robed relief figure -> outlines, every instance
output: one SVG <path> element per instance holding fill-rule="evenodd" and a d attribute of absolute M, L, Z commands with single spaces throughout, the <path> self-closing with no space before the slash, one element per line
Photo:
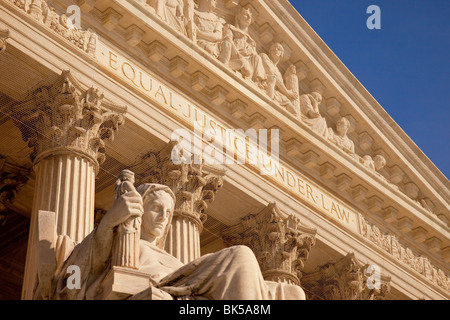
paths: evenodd
<path fill-rule="evenodd" d="M 220 54 L 220 49 L 223 37 L 223 28 L 225 24 L 225 20 L 217 16 L 214 12 L 216 8 L 217 0 L 199 0 L 197 9 L 194 12 L 194 31 L 193 29 L 194 38 L 199 46 L 216 58 L 218 58 Z"/>
<path fill-rule="evenodd" d="M 164 250 L 164 243 L 170 227 L 174 208 L 175 196 L 168 186 L 157 184 L 144 184 L 135 189 L 123 193 L 116 199 L 95 230 L 73 249 L 70 255 L 58 269 L 54 282 L 51 299 L 100 299 L 105 294 L 102 282 L 112 267 L 113 246 L 116 227 L 135 218 L 142 218 L 139 252 L 139 271 L 148 275 L 152 286 L 164 294 L 164 298 L 227 300 L 240 299 L 292 299 L 305 300 L 305 294 L 301 287 L 294 285 L 265 281 L 254 253 L 247 246 L 235 246 L 213 253 L 205 255 L 189 263 L 184 264 Z M 69 275 L 66 270 L 71 265 L 79 265 L 81 272 L 81 289 L 71 289 L 66 286 Z M 145 290 L 130 298 L 147 297 Z"/>
<path fill-rule="evenodd" d="M 268 55 L 264 53 L 260 55 L 266 72 L 264 84 L 266 91 L 268 95 L 291 113 L 296 116 L 299 114 L 299 93 L 298 78 L 296 74 L 296 69 L 294 65 L 290 66 L 283 77 L 278 67 L 278 65 L 281 61 L 284 55 L 284 47 L 279 43 L 274 43 L 270 48 Z"/>
<path fill-rule="evenodd" d="M 319 106 L 322 101 L 322 95 L 317 92 L 313 92 L 310 94 L 304 94 L 300 96 L 300 100 L 301 120 L 309 127 L 314 131 L 326 139 L 328 137 L 329 133 L 327 125 L 325 118 L 321 116 Z"/>
<path fill-rule="evenodd" d="M 329 140 L 336 144 L 338 147 L 351 156 L 355 156 L 355 147 L 353 142 L 347 135 L 350 128 L 350 122 L 346 117 L 341 117 L 336 123 L 336 131 L 333 131 L 330 127 L 329 134 Z"/>
<path fill-rule="evenodd" d="M 184 13 L 184 0 L 151 0 L 150 3 L 159 17 L 170 25 L 175 29 L 185 35 L 187 35 L 186 26 L 187 22 Z"/>
<path fill-rule="evenodd" d="M 236 17 L 235 26 L 230 24 L 226 24 L 223 30 L 223 39 L 219 60 L 230 68 L 235 71 L 239 71 L 244 77 L 259 83 L 264 79 L 265 71 L 260 57 L 257 53 L 255 40 L 249 35 L 249 26 L 251 25 L 253 17 L 249 8 L 240 7 L 237 12 Z"/>

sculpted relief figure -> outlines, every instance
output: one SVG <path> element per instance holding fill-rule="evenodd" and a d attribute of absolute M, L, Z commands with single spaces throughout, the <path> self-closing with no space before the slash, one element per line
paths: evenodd
<path fill-rule="evenodd" d="M 221 52 L 219 56 L 219 60 L 233 70 L 238 71 L 246 78 L 248 78 L 258 83 L 264 79 L 265 71 L 261 59 L 256 50 L 256 43 L 249 34 L 249 27 L 252 22 L 252 14 L 250 9 L 241 7 L 238 10 L 236 17 L 236 25 L 226 24 L 223 30 L 223 40 L 221 48 Z"/>
<path fill-rule="evenodd" d="M 151 0 L 150 2 L 151 6 L 155 9 L 156 14 L 164 21 L 166 22 L 178 31 L 185 35 L 188 35 L 185 27 L 186 21 L 184 14 L 184 0 Z"/>
<path fill-rule="evenodd" d="M 265 85 L 267 93 L 270 97 L 276 101 L 294 115 L 297 116 L 299 112 L 299 98 L 298 79 L 295 66 L 291 65 L 286 72 L 285 76 L 283 77 L 278 67 L 278 63 L 282 60 L 284 53 L 284 47 L 279 43 L 274 43 L 270 48 L 269 55 L 262 53 L 261 56 L 266 74 Z"/>
<path fill-rule="evenodd" d="M 255 255 L 247 246 L 234 246 L 215 253 L 205 255 L 189 263 L 184 264 L 162 249 L 170 227 L 174 209 L 175 197 L 170 188 L 164 185 L 147 183 L 122 194 L 116 199 L 95 230 L 74 248 L 70 256 L 58 270 L 53 285 L 53 299 L 102 299 L 105 288 L 101 285 L 111 268 L 114 246 L 115 228 L 133 218 L 142 217 L 139 259 L 139 271 L 148 275 L 153 288 L 157 288 L 165 299 L 181 298 L 200 299 L 305 299 L 305 294 L 299 286 L 272 282 L 264 280 Z M 81 268 L 81 289 L 69 289 L 66 282 L 69 275 L 65 270 L 73 264 Z M 131 298 L 135 299 L 149 297 L 145 293 L 155 289 L 149 288 Z"/>
<path fill-rule="evenodd" d="M 376 155 L 373 159 L 370 155 L 366 155 L 362 157 L 361 156 L 360 161 L 364 166 L 373 171 L 378 171 L 385 167 L 386 163 L 386 159 L 382 156 L 380 155 Z"/>
<path fill-rule="evenodd" d="M 218 58 L 220 54 L 220 48 L 223 36 L 223 28 L 225 24 L 225 20 L 217 16 L 214 12 L 218 0 L 199 0 L 198 7 L 194 12 L 195 38 L 199 46 L 216 58 Z"/>
<path fill-rule="evenodd" d="M 322 117 L 320 113 L 319 106 L 322 101 L 322 95 L 317 92 L 313 92 L 310 94 L 304 94 L 300 96 L 300 102 L 301 120 L 314 131 L 325 138 L 329 137 L 328 136 L 328 129 L 326 119 Z"/>
<path fill-rule="evenodd" d="M 329 137 L 330 141 L 334 142 L 337 146 L 350 155 L 355 155 L 355 149 L 353 141 L 349 137 L 348 139 L 347 133 L 350 127 L 350 122 L 347 118 L 343 117 L 336 122 L 336 133 L 331 128 Z"/>

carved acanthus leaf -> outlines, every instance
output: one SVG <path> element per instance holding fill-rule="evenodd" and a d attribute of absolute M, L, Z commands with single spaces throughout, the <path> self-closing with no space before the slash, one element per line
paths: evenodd
<path fill-rule="evenodd" d="M 95 88 L 83 90 L 71 73 L 65 70 L 53 85 L 40 87 L 32 92 L 32 97 L 24 102 L 11 106 L 9 113 L 22 133 L 22 137 L 33 150 L 30 157 L 33 162 L 40 155 L 57 150 L 62 151 L 78 152 L 87 155 L 95 162 L 101 164 L 105 158 L 105 141 L 113 139 L 118 127 L 124 123 L 124 114 L 127 108 L 114 106 L 103 102 L 103 95 Z"/>
<path fill-rule="evenodd" d="M 259 262 L 261 269 L 266 280 L 285 282 L 300 285 L 301 272 L 308 257 L 311 249 L 315 242 L 315 238 L 316 230 L 305 226 L 301 225 L 298 218 L 292 215 L 286 215 L 281 212 L 275 203 L 271 203 L 263 210 L 257 214 L 244 217 L 239 224 L 229 227 L 222 232 L 222 237 L 227 244 L 232 245 L 246 245 L 253 250 Z"/>
<path fill-rule="evenodd" d="M 329 263 L 320 267 L 317 272 L 304 275 L 302 282 L 305 289 L 313 299 L 338 300 L 383 300 L 390 291 L 390 278 L 377 273 L 379 270 L 373 270 L 371 265 L 360 263 L 353 253 L 350 253 L 340 260 L 334 263 Z"/>
<path fill-rule="evenodd" d="M 181 215 L 190 218 L 202 228 L 202 224 L 207 219 L 206 212 L 208 204 L 214 201 L 215 194 L 223 185 L 223 178 L 226 171 L 220 167 L 203 164 L 190 164 L 183 162 L 179 164 L 175 164 L 172 159 L 173 152 L 178 151 L 178 143 L 171 142 L 160 151 L 147 153 L 139 157 L 138 164 L 130 168 L 135 172 L 137 180 L 141 183 L 157 183 L 169 186 L 176 196 L 176 201 L 174 215 Z"/>

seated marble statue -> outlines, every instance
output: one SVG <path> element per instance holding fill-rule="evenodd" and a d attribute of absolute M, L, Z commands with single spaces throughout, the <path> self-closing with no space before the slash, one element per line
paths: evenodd
<path fill-rule="evenodd" d="M 348 139 L 347 133 L 350 127 L 350 123 L 348 119 L 342 116 L 336 123 L 336 133 L 331 128 L 330 131 L 329 140 L 333 142 L 340 148 L 348 154 L 354 156 L 355 154 L 355 149 L 353 141 L 349 137 Z"/>
<path fill-rule="evenodd" d="M 104 289 L 102 283 L 111 268 L 113 252 L 113 243 L 116 227 L 134 217 L 142 219 L 140 239 L 138 271 L 148 274 L 152 286 L 165 294 L 167 298 L 224 300 L 239 299 L 247 300 L 252 299 L 292 299 L 305 300 L 304 291 L 298 286 L 267 281 L 264 280 L 256 258 L 252 251 L 247 246 L 235 246 L 213 253 L 205 255 L 189 263 L 184 264 L 164 250 L 164 243 L 170 227 L 173 214 L 175 197 L 171 190 L 166 186 L 157 184 L 143 184 L 134 191 L 126 192 L 116 199 L 95 230 L 77 245 L 56 276 L 53 295 L 55 299 L 101 299 Z M 66 283 L 68 275 L 65 270 L 71 265 L 81 266 L 81 289 L 68 289 Z M 130 298 L 146 297 L 144 291 Z"/>
<path fill-rule="evenodd" d="M 259 83 L 264 79 L 265 71 L 261 59 L 256 50 L 256 43 L 249 33 L 249 27 L 252 22 L 252 14 L 250 10 L 251 9 L 240 7 L 236 16 L 236 25 L 226 24 L 223 30 L 223 39 L 221 47 L 221 51 L 218 59 L 234 71 L 239 71 L 244 77 Z"/>
<path fill-rule="evenodd" d="M 225 22 L 225 20 L 217 16 L 214 12 L 217 0 L 199 0 L 198 7 L 194 12 L 195 37 L 198 45 L 216 58 L 218 58 L 220 53 L 220 48 L 223 36 L 223 29 Z"/>
<path fill-rule="evenodd" d="M 299 112 L 298 79 L 295 66 L 291 65 L 286 72 L 285 77 L 283 77 L 278 67 L 279 62 L 281 61 L 284 55 L 284 47 L 279 43 L 274 43 L 270 48 L 269 55 L 262 53 L 261 56 L 264 67 L 266 72 L 265 81 L 264 81 L 266 89 L 268 95 L 295 116 L 298 116 Z"/>
<path fill-rule="evenodd" d="M 320 112 L 319 107 L 322 101 L 322 95 L 317 92 L 313 92 L 310 94 L 304 94 L 300 96 L 300 100 L 301 120 L 309 127 L 314 131 L 323 137 L 327 139 L 329 132 L 325 118 L 321 116 Z"/>

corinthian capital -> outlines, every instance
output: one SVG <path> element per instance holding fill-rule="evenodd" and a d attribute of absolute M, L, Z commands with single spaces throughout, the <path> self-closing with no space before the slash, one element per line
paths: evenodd
<path fill-rule="evenodd" d="M 329 263 L 320 267 L 318 271 L 303 276 L 302 283 L 306 291 L 313 295 L 315 298 L 327 300 L 383 300 L 390 289 L 390 277 L 381 275 L 380 270 L 370 265 L 361 263 L 352 252 L 340 260 L 334 263 Z"/>
<path fill-rule="evenodd" d="M 308 257 L 311 249 L 315 242 L 316 230 L 305 226 L 301 225 L 299 219 L 292 215 L 286 215 L 281 212 L 275 203 L 271 203 L 267 207 L 257 214 L 252 214 L 242 218 L 240 223 L 224 230 L 222 236 L 225 242 L 231 245 L 246 245 L 252 249 L 258 259 L 264 278 L 267 280 L 290 283 L 300 285 L 301 272 Z"/>
<path fill-rule="evenodd" d="M 66 153 L 73 153 L 82 155 L 88 158 L 97 166 L 105 160 L 105 140 L 112 140 L 117 129 L 124 121 L 124 115 L 126 108 L 112 105 L 104 101 L 104 96 L 98 89 L 92 88 L 84 90 L 69 71 L 63 71 L 61 75 L 52 86 L 43 86 L 33 91 L 30 99 L 11 107 L 9 113 L 22 133 L 22 137 L 33 150 L 30 156 L 31 160 L 35 162 L 51 154 Z"/>
<path fill-rule="evenodd" d="M 178 142 L 170 142 L 160 152 L 151 152 L 141 156 L 138 160 L 139 164 L 131 168 L 135 173 L 140 183 L 150 182 L 151 183 L 157 183 L 169 186 L 176 196 L 176 203 L 174 212 L 174 216 L 183 216 L 191 220 L 198 225 L 201 230 L 207 217 L 205 213 L 209 203 L 213 202 L 217 192 L 223 185 L 223 177 L 226 171 L 220 167 L 216 166 L 201 164 L 189 164 L 183 163 L 175 164 L 172 160 L 172 155 L 174 151 L 178 150 Z"/>

